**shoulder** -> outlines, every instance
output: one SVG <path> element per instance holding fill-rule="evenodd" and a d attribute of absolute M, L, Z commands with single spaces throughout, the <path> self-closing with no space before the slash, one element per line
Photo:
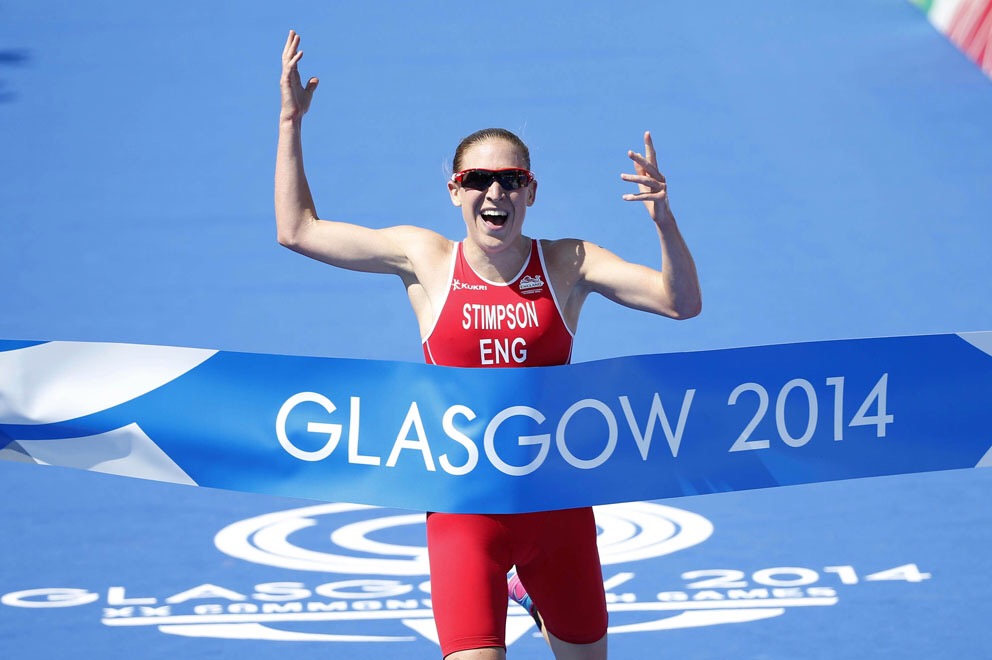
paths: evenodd
<path fill-rule="evenodd" d="M 617 258 L 613 253 L 595 244 L 585 240 L 574 238 L 564 238 L 552 240 L 540 240 L 547 266 L 553 275 L 559 275 L 575 282 L 582 280 L 590 268 L 594 268 L 598 264 Z"/>
<path fill-rule="evenodd" d="M 379 230 L 389 235 L 395 240 L 406 240 L 418 245 L 424 245 L 440 247 L 444 245 L 451 247 L 455 242 L 432 230 L 413 225 L 396 225 Z"/>
<path fill-rule="evenodd" d="M 410 225 L 398 225 L 379 230 L 386 234 L 395 243 L 401 247 L 411 261 L 424 262 L 431 264 L 448 261 L 456 243 L 434 231 L 421 227 Z"/>
<path fill-rule="evenodd" d="M 567 265 L 580 260 L 585 250 L 586 241 L 574 238 L 564 238 L 560 239 L 538 239 L 546 262 L 550 267 Z"/>
<path fill-rule="evenodd" d="M 564 301 L 571 300 L 574 292 L 580 293 L 578 300 L 584 300 L 583 273 L 587 250 L 587 242 L 579 239 L 571 238 L 550 240 L 539 240 L 543 254 L 545 270 L 558 296 Z M 574 328 L 576 322 L 572 321 L 569 326 Z"/>

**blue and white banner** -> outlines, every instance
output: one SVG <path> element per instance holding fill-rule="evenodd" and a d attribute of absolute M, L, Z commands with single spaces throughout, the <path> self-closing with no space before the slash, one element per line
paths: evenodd
<path fill-rule="evenodd" d="M 622 358 L 558 367 L 522 369 L 457 369 L 408 363 L 253 354 L 129 344 L 0 341 L 0 457 L 186 484 L 314 499 L 448 512 L 521 512 L 878 476 L 992 465 L 992 333 L 835 341 Z"/>

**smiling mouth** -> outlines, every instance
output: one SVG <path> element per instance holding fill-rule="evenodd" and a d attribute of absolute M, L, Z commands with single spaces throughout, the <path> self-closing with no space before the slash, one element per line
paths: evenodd
<path fill-rule="evenodd" d="M 481 217 L 489 224 L 494 226 L 501 227 L 505 224 L 508 218 L 508 214 L 503 211 L 492 209 L 486 209 L 481 212 Z"/>

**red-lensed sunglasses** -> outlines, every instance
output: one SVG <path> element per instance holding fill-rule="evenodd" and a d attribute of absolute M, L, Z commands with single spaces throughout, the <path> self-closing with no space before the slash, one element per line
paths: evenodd
<path fill-rule="evenodd" d="M 498 181 L 503 190 L 517 190 L 530 184 L 534 179 L 533 173 L 527 170 L 516 168 L 505 168 L 496 170 L 480 169 L 471 169 L 458 172 L 452 175 L 452 180 L 467 188 L 478 191 L 488 190 L 494 181 Z"/>

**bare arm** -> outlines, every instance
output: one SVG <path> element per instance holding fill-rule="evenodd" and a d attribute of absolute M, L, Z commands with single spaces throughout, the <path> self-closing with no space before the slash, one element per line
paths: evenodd
<path fill-rule="evenodd" d="M 431 231 L 414 227 L 394 227 L 377 230 L 348 223 L 319 220 L 304 169 L 301 132 L 303 115 L 308 111 L 319 80 L 311 77 L 304 87 L 297 67 L 303 53 L 299 48 L 300 36 L 291 30 L 282 53 L 281 107 L 275 178 L 275 210 L 278 240 L 280 244 L 308 256 L 336 266 L 361 271 L 396 274 L 403 277 L 408 286 L 417 281 L 416 254 L 432 258 L 434 250 L 444 259 L 448 250 L 446 240 Z"/>
<path fill-rule="evenodd" d="M 578 310 L 588 291 L 594 291 L 622 305 L 678 319 L 686 319 L 698 315 L 701 310 L 701 292 L 694 262 L 670 209 L 665 178 L 658 169 L 656 155 L 650 133 L 645 133 L 645 154 L 627 152 L 635 166 L 635 174 L 621 174 L 624 180 L 638 184 L 639 192 L 623 195 L 626 201 L 643 201 L 654 224 L 660 244 L 662 268 L 658 270 L 625 261 L 609 251 L 590 243 L 573 244 L 568 251 L 577 273 L 575 277 L 575 287 L 569 301 L 573 322 L 577 321 Z"/>

